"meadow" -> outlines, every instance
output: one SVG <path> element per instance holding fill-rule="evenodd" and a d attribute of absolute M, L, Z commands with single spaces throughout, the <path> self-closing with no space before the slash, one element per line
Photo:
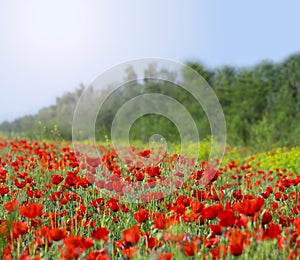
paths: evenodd
<path fill-rule="evenodd" d="M 227 147 L 225 156 L 218 169 L 214 169 L 214 162 L 205 161 L 205 144 L 196 165 L 181 182 L 168 183 L 168 175 L 178 158 L 176 152 L 170 154 L 166 153 L 156 165 L 145 167 L 120 160 L 115 150 L 109 145 L 99 145 L 101 158 L 85 158 L 85 164 L 79 164 L 70 142 L 47 142 L 13 138 L 1 138 L 0 143 L 0 196 L 1 208 L 0 215 L 0 254 L 3 259 L 161 259 L 299 259 L 300 253 L 300 175 L 300 148 L 279 148 L 259 153 L 251 150 L 234 147 Z M 122 187 L 128 183 L 142 187 L 147 187 L 151 191 L 141 196 L 142 204 L 122 199 L 126 193 Z M 208 168 L 215 172 L 214 176 L 205 187 L 200 184 Z M 152 151 L 141 146 L 133 149 L 142 158 L 149 157 Z M 154 189 L 175 184 L 171 194 L 164 194 L 164 189 Z M 181 172 L 175 173 L 180 178 Z"/>

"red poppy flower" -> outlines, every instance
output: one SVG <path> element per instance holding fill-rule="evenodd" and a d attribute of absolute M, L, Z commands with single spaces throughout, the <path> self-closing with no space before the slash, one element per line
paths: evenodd
<path fill-rule="evenodd" d="M 220 204 L 216 204 L 218 205 L 213 205 L 205 208 L 201 211 L 201 215 L 206 219 L 211 220 L 217 217 L 219 212 L 223 209 L 223 206 Z"/>
<path fill-rule="evenodd" d="M 188 196 L 180 195 L 182 196 L 178 196 L 175 202 L 177 205 L 183 205 L 185 207 L 189 206 L 191 202 L 191 198 L 186 197 Z"/>
<path fill-rule="evenodd" d="M 157 239 L 158 238 L 153 237 L 149 237 L 149 239 L 148 237 L 146 241 L 145 239 L 145 246 L 146 246 L 150 249 L 152 250 L 153 248 L 157 248 L 161 246 L 162 246 L 162 242 Z"/>
<path fill-rule="evenodd" d="M 96 175 L 92 173 L 87 173 L 86 176 L 86 178 L 89 184 L 90 185 L 94 184 L 96 179 Z"/>
<path fill-rule="evenodd" d="M 154 166 L 156 167 L 150 167 L 146 169 L 146 171 L 149 175 L 151 177 L 159 176 L 160 174 L 160 167 L 158 166 Z"/>
<path fill-rule="evenodd" d="M 104 248 L 105 249 L 97 250 L 90 252 L 85 260 L 107 260 L 110 258 L 107 255 L 106 249 Z"/>
<path fill-rule="evenodd" d="M 223 233 L 223 229 L 221 225 L 218 225 L 210 224 L 210 228 L 214 234 L 219 235 L 221 235 Z"/>
<path fill-rule="evenodd" d="M 271 213 L 267 210 L 267 211 L 264 212 L 262 218 L 262 224 L 267 224 L 271 222 L 273 217 Z"/>
<path fill-rule="evenodd" d="M 184 246 L 183 251 L 186 256 L 194 256 L 199 250 L 198 245 L 197 247 L 197 242 L 195 241 L 188 241 L 186 242 L 185 242 Z"/>
<path fill-rule="evenodd" d="M 294 226 L 296 227 L 299 237 L 300 235 L 300 218 L 296 218 L 294 221 Z"/>
<path fill-rule="evenodd" d="M 119 208 L 117 200 L 113 198 L 112 198 L 106 202 L 106 204 L 111 210 L 115 212 L 119 210 Z"/>
<path fill-rule="evenodd" d="M 276 238 L 280 235 L 282 231 L 278 224 L 272 223 L 271 222 L 268 226 L 267 230 L 264 231 L 262 239 L 267 239 L 271 238 L 269 239 Z"/>
<path fill-rule="evenodd" d="M 165 229 L 169 227 L 170 226 L 170 222 L 168 221 L 167 220 L 165 213 L 159 213 L 155 214 L 154 218 L 153 222 L 154 220 L 154 228 L 163 229 Z"/>
<path fill-rule="evenodd" d="M 264 192 L 266 193 L 263 192 L 259 194 L 265 199 L 269 198 L 270 194 L 269 192 Z"/>
<path fill-rule="evenodd" d="M 219 259 L 224 258 L 227 254 L 227 249 L 225 244 L 221 244 L 220 246 L 213 248 L 212 247 L 209 251 L 213 258 L 214 259 Z"/>
<path fill-rule="evenodd" d="M 105 184 L 105 181 L 104 180 L 100 180 L 95 182 L 96 185 L 99 189 L 104 188 Z"/>
<path fill-rule="evenodd" d="M 103 206 L 104 204 L 104 199 L 102 198 L 95 198 L 97 199 L 93 199 L 90 203 L 90 206 L 95 207 Z"/>
<path fill-rule="evenodd" d="M 128 229 L 123 231 L 123 233 L 124 241 L 129 243 L 136 244 L 137 244 L 140 238 L 140 227 L 137 225 L 136 225 L 132 226 L 132 227 Z"/>
<path fill-rule="evenodd" d="M 26 172 L 18 172 L 17 175 L 19 178 L 24 179 L 28 176 L 28 173 Z"/>
<path fill-rule="evenodd" d="M 277 245 L 279 250 L 284 250 L 286 247 L 286 238 L 284 237 L 279 236 L 277 240 Z"/>
<path fill-rule="evenodd" d="M 13 237 L 16 238 L 20 235 L 23 235 L 27 233 L 28 231 L 28 227 L 26 223 L 26 222 L 19 221 L 17 222 L 13 222 L 13 226 L 12 224 L 13 230 Z"/>
<path fill-rule="evenodd" d="M 276 192 L 275 194 L 274 192 L 274 198 L 278 201 L 281 199 L 282 195 L 280 192 Z"/>
<path fill-rule="evenodd" d="M 169 212 L 173 212 L 180 215 L 184 214 L 185 210 L 185 206 L 182 204 L 170 203 L 172 204 L 167 205 L 169 206 L 168 209 Z"/>
<path fill-rule="evenodd" d="M 71 236 L 64 238 L 63 242 L 65 246 L 65 251 L 61 254 L 68 259 L 73 258 L 77 259 L 83 252 L 93 246 L 94 244 L 92 240 L 88 238 L 86 238 L 79 236 Z"/>
<path fill-rule="evenodd" d="M 213 237 L 213 236 L 211 237 L 207 239 L 208 238 L 203 238 L 203 244 L 204 244 L 206 248 L 211 248 L 217 246 L 219 242 L 219 238 L 217 237 Z"/>
<path fill-rule="evenodd" d="M 200 214 L 198 213 L 196 213 L 192 211 L 185 211 L 182 217 L 183 221 L 186 222 L 193 222 L 197 221 L 200 216 Z"/>
<path fill-rule="evenodd" d="M 238 218 L 236 218 L 235 224 L 236 226 L 241 228 L 242 227 L 246 228 L 247 227 L 248 217 L 246 215 L 242 215 Z"/>
<path fill-rule="evenodd" d="M 192 210 L 196 213 L 200 213 L 203 209 L 204 208 L 204 204 L 200 202 L 194 201 L 192 202 L 191 202 L 190 206 Z"/>
<path fill-rule="evenodd" d="M 64 179 L 62 176 L 55 174 L 56 175 L 52 175 L 52 183 L 57 185 L 57 184 L 61 183 Z"/>
<path fill-rule="evenodd" d="M 242 191 L 241 190 L 237 190 L 233 192 L 233 197 L 237 199 L 242 199 L 243 198 Z"/>
<path fill-rule="evenodd" d="M 300 213 L 300 203 L 299 205 L 292 207 L 290 211 L 291 214 L 295 214 L 296 215 Z"/>
<path fill-rule="evenodd" d="M 49 200 L 53 201 L 57 201 L 61 199 L 62 195 L 62 192 L 56 192 L 52 193 L 49 197 Z"/>
<path fill-rule="evenodd" d="M 279 205 L 277 202 L 271 202 L 270 204 L 272 211 L 276 211 L 274 210 L 278 209 Z"/>
<path fill-rule="evenodd" d="M 9 213 L 17 209 L 18 205 L 18 201 L 16 199 L 10 202 L 7 202 L 4 207 Z"/>
<path fill-rule="evenodd" d="M 8 234 L 9 231 L 7 222 L 4 221 L 0 223 L 0 236 L 3 237 Z"/>
<path fill-rule="evenodd" d="M 244 243 L 245 237 L 243 233 L 238 229 L 232 229 L 230 233 L 229 234 L 229 249 L 231 254 L 234 255 L 240 255 L 243 253 L 244 247 Z"/>
<path fill-rule="evenodd" d="M 64 228 L 53 228 L 49 230 L 49 236 L 50 240 L 58 241 L 66 237 L 66 229 Z"/>
<path fill-rule="evenodd" d="M 101 159 L 99 158 L 93 158 L 87 157 L 86 160 L 89 165 L 93 167 L 96 167 L 101 164 Z"/>
<path fill-rule="evenodd" d="M 23 206 L 22 205 L 19 209 L 19 212 L 21 216 L 28 218 L 34 218 L 38 217 L 42 215 L 43 206 L 40 204 L 34 203 Z"/>
<path fill-rule="evenodd" d="M 168 252 L 166 253 L 160 252 L 158 256 L 158 260 L 171 260 L 173 256 L 173 253 Z"/>
<path fill-rule="evenodd" d="M 252 216 L 261 209 L 264 204 L 264 199 L 259 197 L 260 198 L 250 199 L 246 199 L 241 202 L 239 202 L 235 203 L 234 208 L 234 209 L 240 213 L 248 216 Z"/>
<path fill-rule="evenodd" d="M 134 217 L 136 220 L 137 221 L 140 223 L 145 222 L 148 220 L 149 216 L 149 212 L 143 209 L 140 209 L 138 212 L 134 213 Z"/>
<path fill-rule="evenodd" d="M 0 169 L 0 179 L 5 180 L 7 176 L 7 171 L 3 169 Z"/>
<path fill-rule="evenodd" d="M 122 253 L 128 257 L 129 259 L 132 258 L 137 254 L 138 248 L 134 246 L 135 247 L 130 247 L 126 249 L 124 249 L 123 248 Z"/>
<path fill-rule="evenodd" d="M 284 216 L 280 214 L 278 218 L 279 218 L 279 224 L 283 227 L 290 227 L 294 220 L 294 218 L 292 217 Z"/>
<path fill-rule="evenodd" d="M 108 229 L 104 227 L 102 227 L 95 229 L 92 233 L 92 235 L 91 235 L 93 239 L 100 240 L 107 240 L 107 235 L 109 234 L 109 230 Z"/>
<path fill-rule="evenodd" d="M 89 180 L 85 177 L 83 178 L 79 178 L 78 181 L 78 185 L 79 185 L 84 188 L 86 188 L 91 185 L 89 182 Z"/>
<path fill-rule="evenodd" d="M 2 196 L 8 193 L 9 191 L 9 189 L 7 185 L 1 185 L 0 188 L 0 195 Z"/>
<path fill-rule="evenodd" d="M 141 172 L 138 172 L 134 174 L 134 176 L 137 181 L 143 181 L 145 177 L 145 174 Z"/>
<path fill-rule="evenodd" d="M 220 225 L 222 226 L 229 227 L 234 225 L 235 223 L 235 215 L 233 210 L 229 208 L 223 211 L 219 212 L 218 216 L 219 222 Z"/>
<path fill-rule="evenodd" d="M 148 158 L 150 155 L 151 151 L 149 150 L 145 150 L 138 153 L 138 155 L 142 157 Z"/>
<path fill-rule="evenodd" d="M 79 184 L 80 178 L 71 174 L 68 174 L 68 175 L 65 180 L 65 183 L 67 186 L 74 187 L 76 188 Z"/>
<path fill-rule="evenodd" d="M 31 256 L 28 254 L 22 254 L 19 258 L 19 260 L 32 260 Z"/>
<path fill-rule="evenodd" d="M 16 179 L 14 182 L 15 186 L 21 189 L 21 188 L 26 187 L 24 186 L 28 183 L 26 181 L 22 181 L 20 182 Z"/>

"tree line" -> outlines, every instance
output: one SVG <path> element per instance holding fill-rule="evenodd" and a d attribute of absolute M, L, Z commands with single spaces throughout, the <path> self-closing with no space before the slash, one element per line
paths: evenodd
<path fill-rule="evenodd" d="M 242 67 L 224 66 L 214 69 L 210 69 L 198 62 L 186 62 L 187 65 L 199 73 L 212 87 L 216 94 L 224 111 L 227 129 L 227 139 L 229 144 L 236 145 L 263 146 L 282 145 L 294 146 L 300 144 L 299 138 L 300 134 L 300 54 L 295 54 L 278 63 L 270 61 L 264 61 L 250 67 Z M 95 131 L 97 139 L 101 141 L 111 137 L 111 127 L 116 114 L 121 107 L 134 97 L 148 93 L 160 93 L 171 97 L 175 99 L 186 108 L 193 118 L 199 132 L 200 139 L 210 135 L 210 125 L 201 105 L 186 91 L 168 81 L 150 80 L 131 82 L 130 78 L 134 78 L 135 71 L 129 67 L 126 71 L 126 76 L 128 83 L 118 89 L 104 101 L 96 119 Z M 42 109 L 35 115 L 30 115 L 18 118 L 10 122 L 6 121 L 0 124 L 0 131 L 12 135 L 23 133 L 30 138 L 44 138 L 48 139 L 59 138 L 67 140 L 72 140 L 72 126 L 73 116 L 78 100 L 86 88 L 82 85 L 73 92 L 69 92 L 56 99 L 56 104 Z M 161 115 L 153 114 L 147 114 L 136 120 L 130 130 L 130 139 L 147 142 L 152 135 L 158 133 L 170 142 L 177 143 L 180 139 L 180 132 L 171 120 Z M 157 70 L 154 63 L 144 72 L 145 76 L 162 74 L 167 75 L 172 82 L 176 77 L 173 71 Z M 89 93 L 91 100 L 98 94 L 91 86 Z M 109 91 L 109 87 L 100 91 L 100 97 Z"/>

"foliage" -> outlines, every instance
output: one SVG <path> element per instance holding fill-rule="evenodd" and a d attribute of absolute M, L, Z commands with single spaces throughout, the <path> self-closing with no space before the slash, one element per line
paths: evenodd
<path fill-rule="evenodd" d="M 279 63 L 264 61 L 252 67 L 238 68 L 226 66 L 215 69 L 209 69 L 197 62 L 186 62 L 189 66 L 201 74 L 213 88 L 219 99 L 225 113 L 228 136 L 227 140 L 232 145 L 261 147 L 282 146 L 294 146 L 299 145 L 300 124 L 300 54 L 296 54 Z M 193 118 L 199 131 L 200 139 L 210 136 L 210 127 L 206 116 L 202 108 L 191 95 L 181 88 L 166 81 L 152 80 L 146 79 L 142 81 L 134 82 L 130 81 L 135 73 L 132 68 L 128 68 L 126 78 L 129 82 L 110 95 L 105 101 L 98 115 L 95 128 L 97 139 L 104 141 L 106 136 L 110 138 L 112 122 L 119 108 L 132 98 L 147 93 L 157 93 L 164 94 L 175 99 L 186 108 Z M 84 85 L 72 93 L 67 93 L 56 100 L 56 104 L 42 109 L 35 116 L 31 115 L 19 118 L 11 122 L 3 122 L 0 126 L 0 130 L 13 136 L 19 133 L 27 133 L 27 137 L 35 139 L 53 139 L 51 131 L 56 127 L 56 137 L 70 141 L 72 137 L 72 118 L 77 102 L 84 90 Z M 151 114 L 139 118 L 132 126 L 129 140 L 147 142 L 152 135 L 158 133 L 171 143 L 179 143 L 180 139 L 178 128 L 168 119 L 159 115 Z M 165 70 L 158 71 L 154 63 L 145 72 L 145 76 L 167 75 L 171 81 L 177 77 L 174 72 Z M 93 100 L 96 92 L 90 87 L 89 99 Z M 41 125 L 46 128 L 43 138 L 40 134 Z M 104 95 L 109 89 L 109 85 L 106 89 L 101 90 Z M 83 133 L 82 140 L 86 137 Z"/>

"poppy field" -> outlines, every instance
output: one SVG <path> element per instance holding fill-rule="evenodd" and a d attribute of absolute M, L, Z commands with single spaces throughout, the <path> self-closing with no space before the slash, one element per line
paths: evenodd
<path fill-rule="evenodd" d="M 162 159 L 155 165 L 145 167 L 120 160 L 115 150 L 109 146 L 101 146 L 101 158 L 85 158 L 85 165 L 80 165 L 70 143 L 56 143 L 2 138 L 0 142 L 0 254 L 2 259 L 98 259 L 229 259 L 300 259 L 300 161 L 300 148 L 283 148 L 263 153 L 244 154 L 233 148 L 228 150 L 223 161 L 218 169 L 214 169 L 214 162 L 198 161 L 192 171 L 186 173 L 188 178 L 174 183 L 175 187 L 169 195 L 156 188 L 171 185 L 166 176 L 180 155 L 165 153 Z M 120 199 L 126 192 L 122 187 L 129 182 L 135 187 L 145 186 L 151 191 L 141 196 L 142 204 Z M 201 183 L 207 170 L 213 171 L 214 175 L 204 187 Z M 135 148 L 141 158 L 149 156 L 152 151 Z M 176 172 L 177 177 L 181 176 L 182 172 Z"/>

